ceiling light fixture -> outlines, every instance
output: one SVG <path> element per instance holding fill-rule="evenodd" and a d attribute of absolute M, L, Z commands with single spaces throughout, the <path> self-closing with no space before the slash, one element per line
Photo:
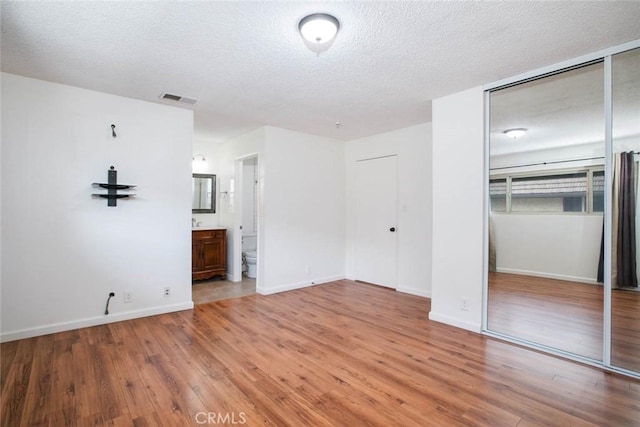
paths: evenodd
<path fill-rule="evenodd" d="M 516 139 L 522 136 L 527 132 L 527 128 L 515 128 L 513 129 L 509 129 L 504 131 L 503 133 L 508 137 L 513 138 L 511 139 Z"/>
<path fill-rule="evenodd" d="M 334 16 L 324 13 L 316 13 L 307 16 L 300 20 L 298 27 L 300 33 L 307 47 L 318 54 L 323 51 L 327 50 L 331 45 L 339 29 L 340 25 L 339 21 Z"/>

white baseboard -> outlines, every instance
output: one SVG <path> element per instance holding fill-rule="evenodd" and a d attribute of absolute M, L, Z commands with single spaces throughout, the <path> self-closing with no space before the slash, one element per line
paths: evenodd
<path fill-rule="evenodd" d="M 473 332 L 477 333 L 481 333 L 481 323 L 475 323 L 460 319 L 447 315 L 430 311 L 429 314 L 429 319 L 438 322 L 446 324 Z"/>
<path fill-rule="evenodd" d="M 506 268 L 496 268 L 496 272 L 503 273 L 514 274 L 530 276 L 553 279 L 584 283 L 589 284 L 594 284 L 596 285 L 601 284 L 596 279 L 551 273 L 525 270 Z"/>
<path fill-rule="evenodd" d="M 397 287 L 396 291 L 413 295 L 427 298 L 431 298 L 431 292 L 426 290 L 413 288 L 403 287 Z"/>
<path fill-rule="evenodd" d="M 88 327 L 145 317 L 179 311 L 193 309 L 194 305 L 192 301 L 187 302 L 172 304 L 119 313 L 116 313 L 77 320 L 57 323 L 49 325 L 19 330 L 0 334 L 0 342 L 6 342 L 54 333 Z"/>
<path fill-rule="evenodd" d="M 256 292 L 262 295 L 268 295 L 292 290 L 304 288 L 321 284 L 345 279 L 346 278 L 342 275 L 314 279 L 310 281 L 299 282 L 290 284 L 267 288 L 263 287 L 257 287 Z"/>

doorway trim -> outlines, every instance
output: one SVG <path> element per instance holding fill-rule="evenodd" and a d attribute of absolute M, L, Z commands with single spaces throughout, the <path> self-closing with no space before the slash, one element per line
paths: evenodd
<path fill-rule="evenodd" d="M 257 229 L 256 233 L 257 255 L 256 290 L 262 282 L 262 262 L 264 253 L 262 241 L 263 232 L 262 227 L 262 220 L 263 192 L 264 186 L 263 184 L 262 163 L 258 152 L 253 152 L 248 154 L 235 158 L 234 162 L 235 168 L 234 179 L 235 177 L 235 187 L 234 202 L 235 206 L 233 214 L 233 227 L 234 239 L 232 252 L 233 262 L 233 274 L 234 282 L 238 282 L 242 280 L 242 238 L 243 202 L 243 172 L 243 161 L 255 158 L 257 162 L 259 181 L 257 192 Z"/>

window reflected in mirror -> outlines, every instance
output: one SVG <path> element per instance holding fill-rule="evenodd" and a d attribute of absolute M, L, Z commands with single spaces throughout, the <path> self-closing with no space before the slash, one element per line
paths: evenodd
<path fill-rule="evenodd" d="M 491 212 L 506 212 L 507 202 L 506 194 L 507 181 L 505 177 L 501 179 L 491 179 L 490 181 L 489 188 L 490 196 Z"/>

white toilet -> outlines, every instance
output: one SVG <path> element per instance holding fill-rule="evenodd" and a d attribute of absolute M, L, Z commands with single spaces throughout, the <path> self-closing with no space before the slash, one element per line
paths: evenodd
<path fill-rule="evenodd" d="M 243 254 L 246 262 L 247 264 L 247 277 L 252 278 L 256 278 L 257 262 L 257 252 L 255 251 L 248 251 Z"/>

